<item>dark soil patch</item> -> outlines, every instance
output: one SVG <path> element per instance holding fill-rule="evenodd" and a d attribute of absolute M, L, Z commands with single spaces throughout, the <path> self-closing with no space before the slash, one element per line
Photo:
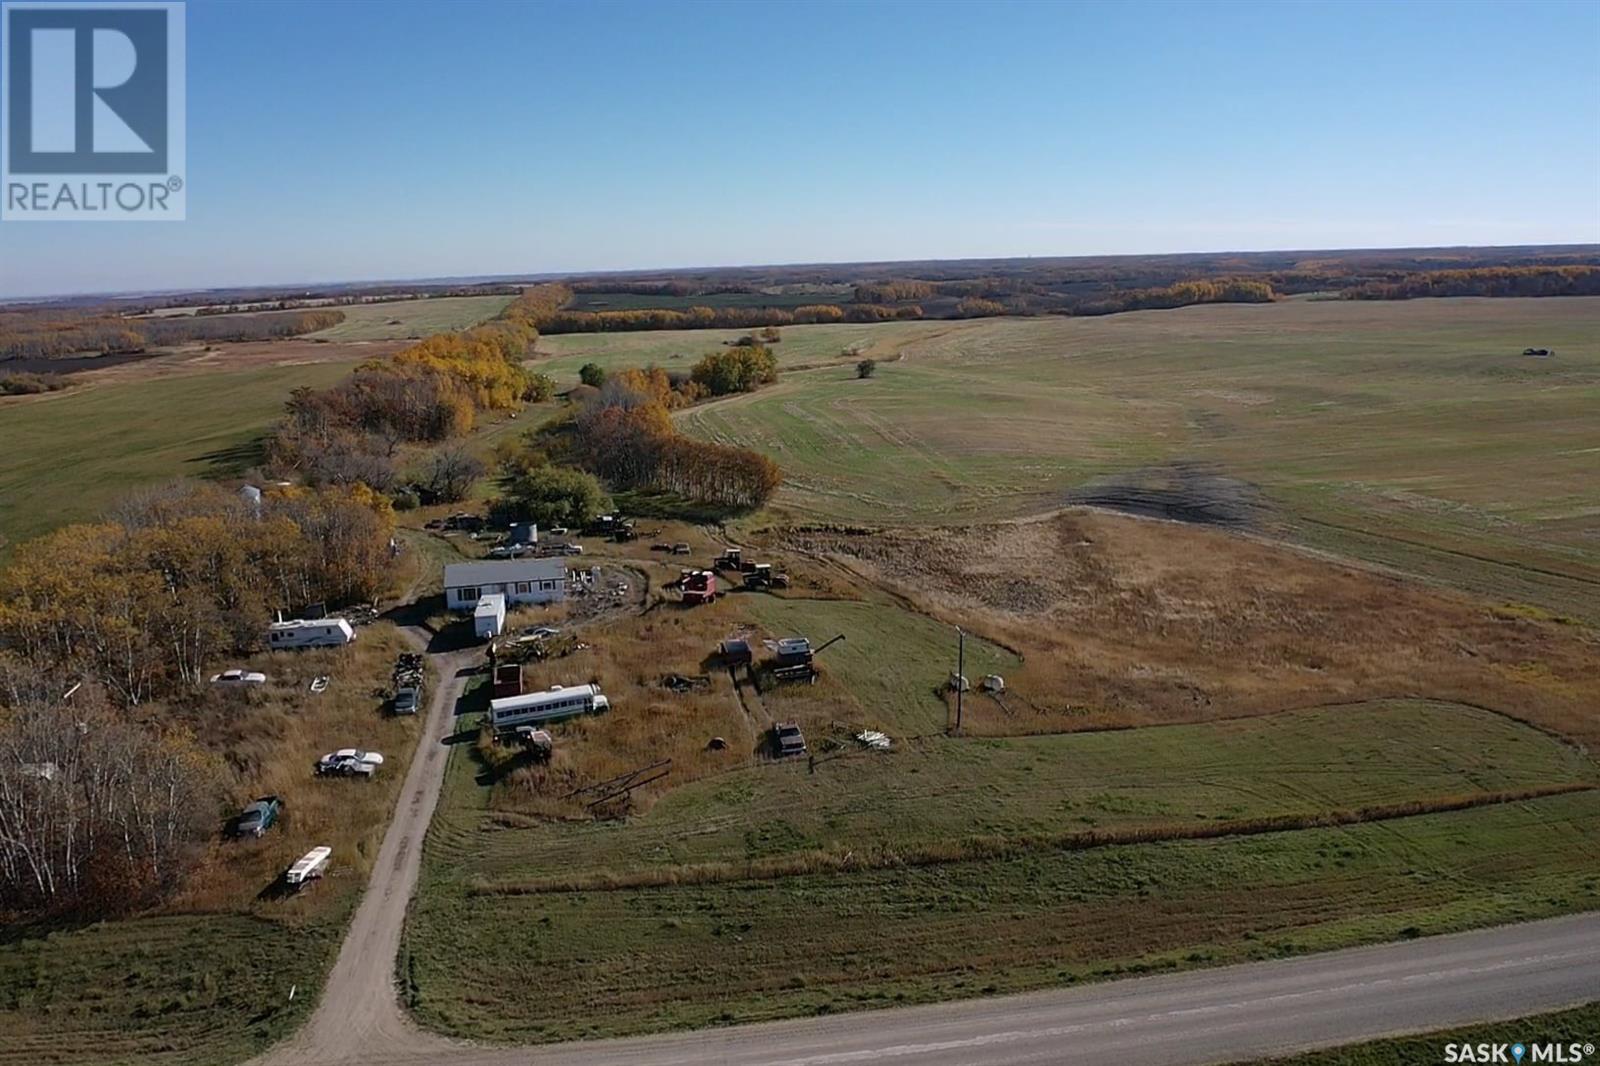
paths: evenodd
<path fill-rule="evenodd" d="M 1230 528 L 1247 528 L 1260 525 L 1269 508 L 1257 485 L 1222 475 L 1214 469 L 1198 463 L 1179 463 L 1171 465 L 1137 470 L 1093 481 L 1069 492 L 1065 501 L 1071 505 L 1099 507 L 1133 515 Z"/>

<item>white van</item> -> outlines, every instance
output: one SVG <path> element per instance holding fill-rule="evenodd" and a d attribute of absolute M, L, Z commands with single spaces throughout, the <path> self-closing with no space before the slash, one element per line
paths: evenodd
<path fill-rule="evenodd" d="M 268 637 L 269 647 L 274 650 L 296 648 L 343 646 L 356 640 L 356 632 L 346 619 L 330 617 L 310 620 L 296 620 L 273 623 L 269 625 Z"/>

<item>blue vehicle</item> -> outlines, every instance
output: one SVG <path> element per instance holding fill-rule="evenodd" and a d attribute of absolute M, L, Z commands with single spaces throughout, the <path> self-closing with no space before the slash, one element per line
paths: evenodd
<path fill-rule="evenodd" d="M 282 803 L 278 796 L 273 795 L 260 798 L 247 806 L 236 821 L 235 835 L 242 838 L 246 837 L 259 838 L 275 823 L 281 811 Z"/>

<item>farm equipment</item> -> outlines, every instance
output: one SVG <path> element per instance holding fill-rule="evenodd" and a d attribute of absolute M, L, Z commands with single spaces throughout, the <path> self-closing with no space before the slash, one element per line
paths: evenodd
<path fill-rule="evenodd" d="M 770 671 L 773 680 L 786 683 L 798 682 L 815 683 L 818 673 L 814 660 L 816 656 L 833 644 L 845 639 L 845 634 L 840 634 L 814 649 L 807 638 L 797 637 L 780 639 L 773 646 L 776 656 Z"/>
<path fill-rule="evenodd" d="M 718 595 L 715 572 L 705 570 L 691 570 L 684 573 L 680 580 L 682 602 L 686 605 L 699 605 L 713 602 Z"/>
<path fill-rule="evenodd" d="M 738 572 L 743 571 L 742 549 L 737 547 L 728 547 L 713 561 L 713 570 L 727 570 Z"/>
<path fill-rule="evenodd" d="M 762 563 L 756 564 L 744 575 L 744 587 L 751 590 L 759 589 L 786 588 L 790 586 L 790 577 L 784 572 L 774 572 L 771 564 Z"/>
<path fill-rule="evenodd" d="M 533 762 L 548 763 L 553 755 L 553 738 L 548 731 L 525 725 L 517 727 L 511 735 L 525 750 Z"/>

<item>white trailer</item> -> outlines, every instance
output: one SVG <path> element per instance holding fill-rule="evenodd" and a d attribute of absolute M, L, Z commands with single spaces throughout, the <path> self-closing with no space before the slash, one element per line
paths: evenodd
<path fill-rule="evenodd" d="M 604 713 L 609 709 L 609 702 L 597 684 L 564 687 L 557 685 L 548 690 L 490 700 L 490 723 L 495 732 L 513 730 L 520 726 L 553 722 L 582 715 Z"/>
<path fill-rule="evenodd" d="M 268 636 L 269 645 L 272 650 L 299 648 L 344 646 L 356 640 L 356 632 L 347 619 L 340 617 L 326 617 L 308 620 L 300 619 L 273 623 L 269 625 Z"/>
<path fill-rule="evenodd" d="M 504 629 L 506 613 L 506 598 L 504 594 L 495 593 L 483 595 L 474 608 L 474 628 L 476 636 L 482 640 L 490 640 L 501 635 Z"/>
<path fill-rule="evenodd" d="M 325 873 L 331 854 L 331 848 L 323 845 L 314 848 L 293 864 L 285 873 L 285 882 L 296 889 L 311 880 L 320 878 Z"/>

